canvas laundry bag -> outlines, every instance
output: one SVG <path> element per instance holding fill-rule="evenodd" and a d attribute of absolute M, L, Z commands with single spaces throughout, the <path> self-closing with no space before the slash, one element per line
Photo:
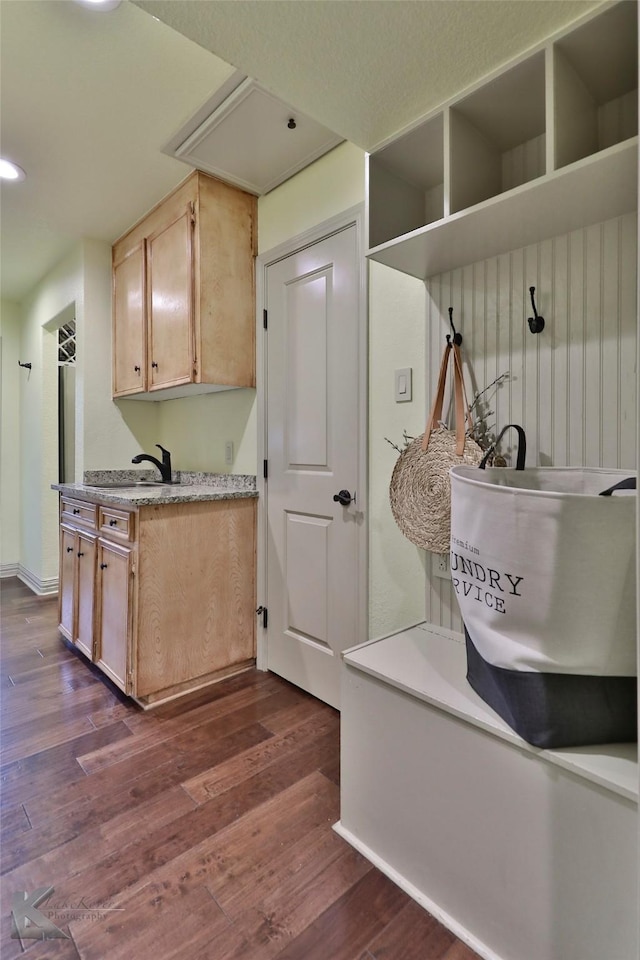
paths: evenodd
<path fill-rule="evenodd" d="M 517 427 L 522 440 L 516 469 L 457 466 L 451 469 L 451 577 L 466 629 L 468 681 L 477 693 L 527 741 L 543 748 L 636 740 L 636 657 L 635 478 L 625 471 L 593 468 L 524 468 L 524 433 Z"/>

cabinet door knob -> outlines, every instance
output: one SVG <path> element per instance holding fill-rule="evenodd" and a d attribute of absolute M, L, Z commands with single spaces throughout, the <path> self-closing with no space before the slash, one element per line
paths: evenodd
<path fill-rule="evenodd" d="M 134 365 L 134 371 L 138 373 L 142 372 L 141 371 L 141 367 L 138 365 Z"/>
<path fill-rule="evenodd" d="M 158 369 L 158 363 L 154 361 L 152 361 L 152 368 Z"/>
<path fill-rule="evenodd" d="M 67 553 L 73 552 L 73 547 L 67 547 L 66 550 Z"/>
<path fill-rule="evenodd" d="M 82 552 L 78 552 L 77 556 L 80 558 L 80 557 L 84 556 L 84 553 Z"/>
<path fill-rule="evenodd" d="M 108 565 L 105 563 L 101 563 L 100 565 L 100 569 L 102 570 L 107 568 Z"/>

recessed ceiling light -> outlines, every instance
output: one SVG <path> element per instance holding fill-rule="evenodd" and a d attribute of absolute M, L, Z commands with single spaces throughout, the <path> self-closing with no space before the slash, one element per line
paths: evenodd
<path fill-rule="evenodd" d="M 23 181 L 26 177 L 25 171 L 19 166 L 5 158 L 0 158 L 0 179 L 4 179 L 12 181 Z"/>
<path fill-rule="evenodd" d="M 77 2 L 85 6 L 103 11 L 108 11 L 114 9 L 120 4 L 121 0 L 77 0 Z"/>

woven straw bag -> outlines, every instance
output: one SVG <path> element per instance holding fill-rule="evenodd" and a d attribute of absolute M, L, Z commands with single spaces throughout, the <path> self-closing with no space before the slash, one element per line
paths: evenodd
<path fill-rule="evenodd" d="M 410 443 L 400 456 L 394 468 L 390 484 L 390 503 L 394 518 L 403 534 L 418 547 L 439 554 L 448 553 L 450 548 L 450 516 L 451 496 L 449 472 L 451 467 L 463 464 L 478 465 L 484 453 L 477 443 L 466 435 L 466 425 L 472 426 L 472 418 L 466 401 L 459 347 L 449 341 L 442 359 L 437 390 L 424 434 Z M 447 371 L 450 359 L 453 359 L 454 379 L 455 431 L 441 425 Z"/>

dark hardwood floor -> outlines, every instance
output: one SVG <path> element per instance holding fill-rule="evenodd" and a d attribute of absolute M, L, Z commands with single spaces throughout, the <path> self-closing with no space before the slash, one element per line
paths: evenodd
<path fill-rule="evenodd" d="M 477 956 L 331 830 L 339 815 L 339 714 L 274 675 L 252 671 L 146 713 L 136 707 L 58 637 L 56 600 L 37 598 L 16 579 L 1 581 L 2 897 L 0 957 L 11 960 L 25 952 L 29 960 L 130 960 L 437 960 L 473 960 Z M 11 910 L 14 895 L 54 887 L 54 892 L 41 909 L 70 939 L 12 939 Z"/>

